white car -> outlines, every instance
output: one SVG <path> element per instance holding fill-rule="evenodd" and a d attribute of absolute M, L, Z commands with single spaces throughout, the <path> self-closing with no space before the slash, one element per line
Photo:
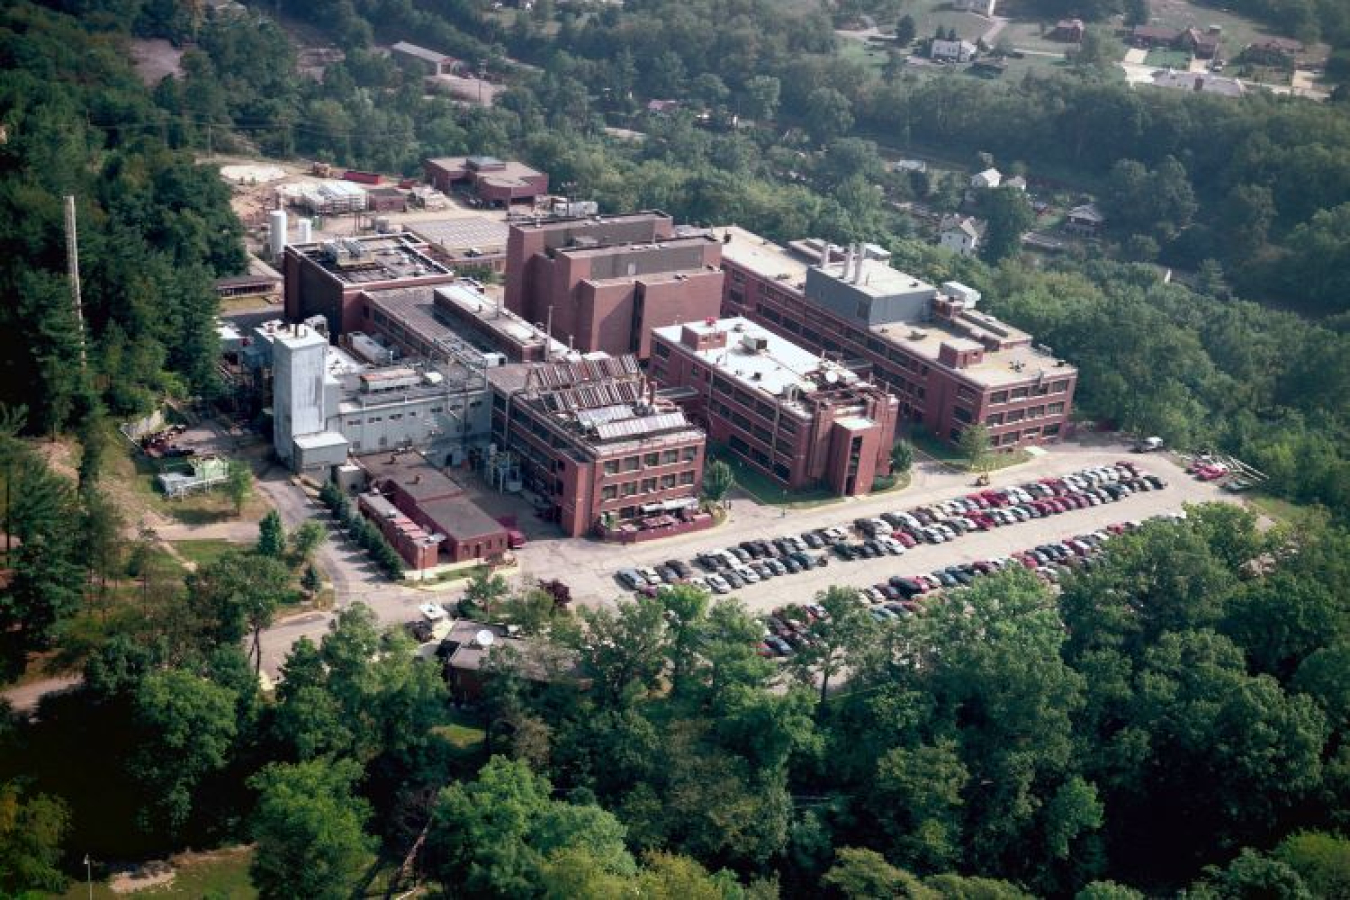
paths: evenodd
<path fill-rule="evenodd" d="M 654 586 L 663 584 L 665 582 L 653 567 L 642 567 L 637 570 L 642 577 L 646 579 L 648 583 Z"/>
<path fill-rule="evenodd" d="M 753 584 L 762 581 L 761 577 L 746 565 L 736 566 L 735 572 L 748 584 Z"/>
<path fill-rule="evenodd" d="M 721 575 L 713 574 L 708 577 L 707 582 L 710 589 L 715 593 L 720 595 L 729 593 L 731 589 L 729 585 Z"/>

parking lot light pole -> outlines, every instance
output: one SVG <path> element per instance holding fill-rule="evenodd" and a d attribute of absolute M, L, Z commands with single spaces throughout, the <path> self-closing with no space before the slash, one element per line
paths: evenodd
<path fill-rule="evenodd" d="M 86 853 L 83 861 L 86 867 L 88 892 L 89 900 L 93 900 L 92 877 L 92 866 L 91 859 L 88 853 Z"/>

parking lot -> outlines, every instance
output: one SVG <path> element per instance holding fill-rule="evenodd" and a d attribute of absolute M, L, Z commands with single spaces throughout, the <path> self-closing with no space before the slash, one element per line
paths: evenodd
<path fill-rule="evenodd" d="M 911 575 L 961 563 L 1008 555 L 1017 550 L 1105 528 L 1113 523 L 1175 512 L 1188 503 L 1235 500 L 1213 484 L 1198 481 L 1163 454 L 1132 456 L 1122 444 L 1064 444 L 1039 459 L 995 473 L 991 488 L 1005 487 L 1131 458 L 1147 472 L 1163 477 L 1168 488 L 1130 495 L 1123 500 L 966 535 L 950 543 L 917 545 L 901 555 L 846 562 L 831 554 L 830 565 L 745 586 L 732 593 L 754 611 L 766 611 L 790 602 L 805 602 L 829 585 L 871 586 L 893 575 Z M 614 546 L 591 541 L 539 540 L 520 552 L 526 571 L 552 573 L 566 580 L 579 600 L 593 604 L 632 598 L 613 578 L 618 568 L 654 566 L 672 558 L 692 560 L 700 551 L 733 545 L 745 540 L 768 539 L 825 527 L 850 524 L 855 519 L 961 497 L 973 492 L 970 476 L 927 462 L 916 467 L 911 487 L 902 492 L 852 499 L 810 510 L 784 512 L 736 495 L 730 521 L 710 531 L 643 545 Z"/>

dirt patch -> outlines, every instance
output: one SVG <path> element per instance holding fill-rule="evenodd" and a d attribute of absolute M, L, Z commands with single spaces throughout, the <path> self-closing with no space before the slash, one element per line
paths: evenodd
<path fill-rule="evenodd" d="M 165 39 L 149 39 L 135 38 L 130 41 L 133 65 L 141 80 L 147 85 L 153 86 L 169 75 L 177 76 L 181 75 L 181 60 L 184 50 L 175 46 Z"/>

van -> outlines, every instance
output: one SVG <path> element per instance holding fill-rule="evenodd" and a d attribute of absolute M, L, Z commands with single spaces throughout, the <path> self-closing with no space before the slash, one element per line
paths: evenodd
<path fill-rule="evenodd" d="M 1135 452 L 1143 453 L 1148 452 L 1154 452 L 1162 450 L 1164 446 L 1164 442 L 1162 438 L 1154 436 L 1142 439 L 1138 441 L 1135 447 Z"/>

